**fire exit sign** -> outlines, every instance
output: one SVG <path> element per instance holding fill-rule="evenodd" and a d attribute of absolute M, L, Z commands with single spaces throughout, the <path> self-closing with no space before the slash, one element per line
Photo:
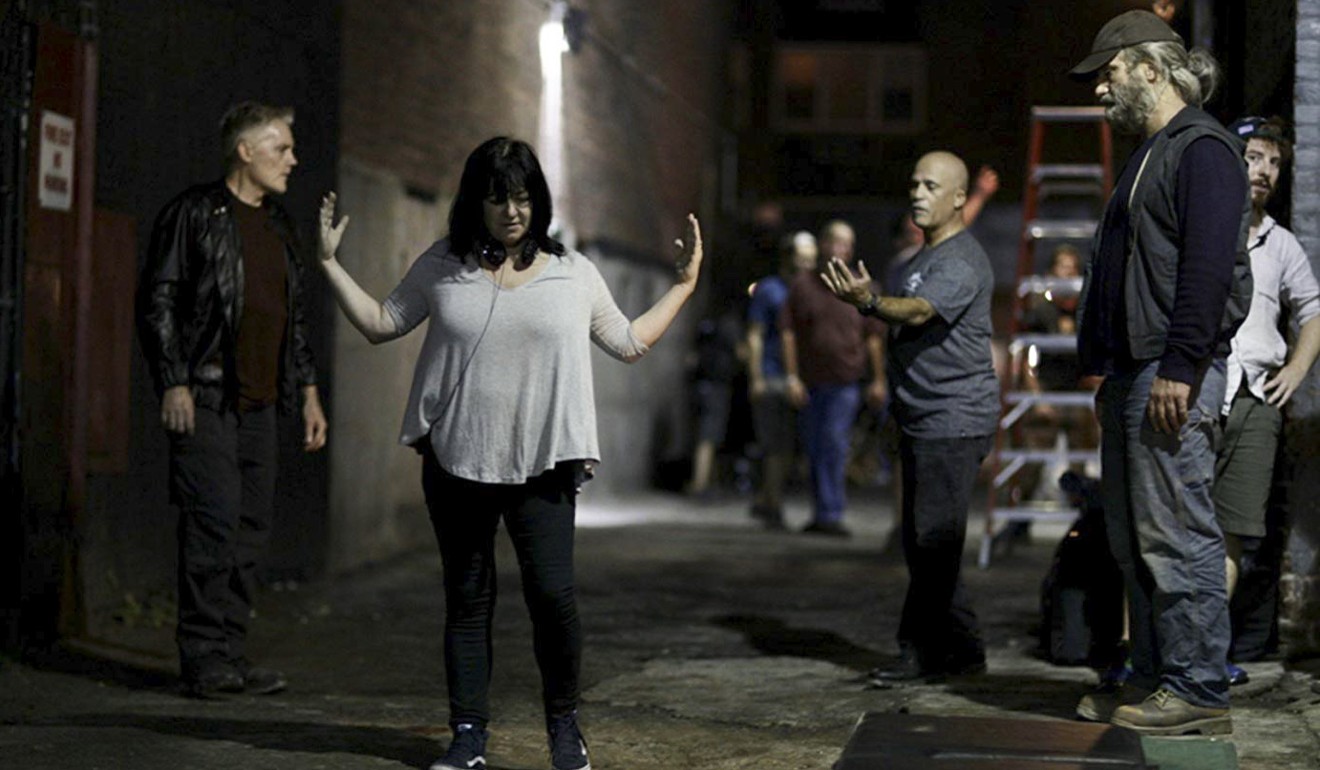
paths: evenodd
<path fill-rule="evenodd" d="M 74 147 L 75 124 L 73 119 L 50 111 L 43 111 L 40 126 L 40 134 L 38 180 L 39 186 L 38 200 L 42 208 L 64 211 L 70 211 L 73 197 Z"/>

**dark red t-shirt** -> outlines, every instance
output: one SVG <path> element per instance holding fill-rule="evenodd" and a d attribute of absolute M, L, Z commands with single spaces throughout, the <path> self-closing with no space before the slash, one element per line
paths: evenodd
<path fill-rule="evenodd" d="M 791 284 L 788 298 L 780 312 L 779 327 L 795 334 L 799 378 L 808 386 L 852 384 L 862 379 L 867 371 L 866 336 L 884 334 L 884 325 L 879 320 L 862 316 L 852 305 L 837 298 L 827 287 L 815 270 L 799 274 Z"/>
<path fill-rule="evenodd" d="M 244 303 L 236 340 L 236 371 L 239 388 L 240 406 L 248 407 L 272 404 L 277 400 L 280 357 L 283 344 L 288 313 L 286 291 L 287 269 L 284 243 L 274 228 L 267 210 L 262 207 L 252 207 L 234 198 L 231 207 L 241 243 Z"/>

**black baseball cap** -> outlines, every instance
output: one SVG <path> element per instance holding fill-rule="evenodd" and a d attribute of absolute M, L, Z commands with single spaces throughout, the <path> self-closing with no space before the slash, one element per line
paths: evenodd
<path fill-rule="evenodd" d="M 1131 10 L 1114 17 L 1101 28 L 1094 39 L 1090 52 L 1082 61 L 1069 71 L 1069 76 L 1080 79 L 1088 77 L 1105 65 L 1122 49 L 1145 42 L 1176 42 L 1182 44 L 1184 40 L 1161 19 L 1152 12 L 1143 10 Z"/>
<path fill-rule="evenodd" d="M 1241 118 L 1230 125 L 1227 129 L 1244 142 L 1252 138 L 1258 138 L 1276 142 L 1289 143 L 1289 138 L 1286 133 L 1285 125 L 1281 120 L 1255 116 Z"/>

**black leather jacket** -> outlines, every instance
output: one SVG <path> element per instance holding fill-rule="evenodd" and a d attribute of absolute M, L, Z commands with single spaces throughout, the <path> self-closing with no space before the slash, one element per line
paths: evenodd
<path fill-rule="evenodd" d="M 236 404 L 238 388 L 235 364 L 235 340 L 244 305 L 244 280 L 241 242 L 229 208 L 235 203 L 223 180 L 190 188 L 165 205 L 154 225 L 146 263 L 138 287 L 139 336 L 159 393 L 176 385 L 191 385 L 196 404 L 218 409 Z M 316 374 L 306 329 L 298 239 L 294 225 L 284 208 L 267 196 L 264 203 L 284 244 L 287 263 L 287 323 L 281 353 L 279 385 L 281 407 L 294 408 L 301 387 L 316 384 Z"/>

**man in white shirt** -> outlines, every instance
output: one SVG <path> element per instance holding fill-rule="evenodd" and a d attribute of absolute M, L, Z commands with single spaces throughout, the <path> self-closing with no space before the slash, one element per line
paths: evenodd
<path fill-rule="evenodd" d="M 1320 353 L 1320 288 L 1307 256 L 1292 233 L 1274 221 L 1264 209 L 1277 186 L 1281 167 L 1290 161 L 1291 149 L 1286 122 L 1279 118 L 1247 117 L 1230 126 L 1230 131 L 1246 141 L 1244 156 L 1251 186 L 1252 212 L 1248 243 L 1254 287 L 1249 313 L 1235 335 L 1227 362 L 1227 383 L 1223 413 L 1226 417 L 1223 440 L 1217 456 L 1213 497 L 1217 519 L 1225 537 L 1227 561 L 1227 589 L 1231 599 L 1243 563 L 1244 543 L 1252 547 L 1266 536 L 1266 507 L 1272 482 L 1275 457 L 1282 426 L 1282 411 Z M 1289 318 L 1301 329 L 1291 351 L 1280 329 L 1280 317 L 1286 306 Z M 1230 683 L 1239 684 L 1247 680 L 1244 670 L 1229 663 Z"/>

